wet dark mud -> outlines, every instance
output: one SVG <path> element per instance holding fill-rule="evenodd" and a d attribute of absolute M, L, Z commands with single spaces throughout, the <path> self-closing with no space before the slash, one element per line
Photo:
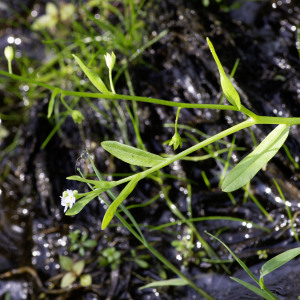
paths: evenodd
<path fill-rule="evenodd" d="M 38 299 L 41 295 L 46 299 L 202 299 L 192 288 L 184 287 L 139 290 L 146 280 L 159 280 L 162 269 L 169 279 L 175 276 L 169 271 L 164 269 L 153 256 L 147 257 L 150 268 L 142 269 L 132 259 L 130 250 L 135 249 L 139 256 L 149 254 L 123 227 L 117 226 L 101 231 L 101 222 L 105 209 L 99 201 L 92 201 L 77 217 L 64 216 L 59 197 L 66 188 L 88 191 L 86 186 L 64 179 L 76 173 L 76 167 L 91 173 L 92 169 L 82 152 L 86 147 L 92 155 L 99 170 L 104 173 L 133 173 L 129 166 L 107 155 L 100 146 L 102 140 L 123 140 L 113 113 L 113 104 L 106 105 L 100 100 L 93 100 L 95 105 L 107 114 L 107 118 L 98 115 L 84 101 L 79 106 L 86 119 L 81 127 L 76 126 L 68 117 L 43 151 L 40 147 L 54 126 L 46 119 L 49 94 L 43 90 L 45 100 L 33 102 L 29 110 L 24 109 L 22 95 L 12 90 L 22 85 L 1 78 L 0 111 L 4 115 L 9 109 L 21 112 L 18 120 L 1 120 L 9 133 L 0 143 L 1 150 L 0 171 L 0 294 L 2 298 L 9 293 L 11 299 Z M 218 73 L 206 43 L 206 36 L 211 39 L 226 71 L 230 72 L 236 60 L 240 59 L 234 78 L 243 104 L 259 115 L 300 117 L 300 63 L 296 45 L 296 27 L 300 22 L 300 1 L 269 1 L 247 2 L 236 10 L 224 11 L 232 2 L 222 2 L 223 7 L 213 1 L 208 8 L 203 8 L 201 1 L 163 0 L 153 2 L 152 9 L 147 12 L 147 21 L 152 38 L 166 28 L 169 34 L 145 52 L 144 64 L 129 67 L 136 95 L 190 103 L 219 103 L 221 96 Z M 271 223 L 249 197 L 245 203 L 243 189 L 233 193 L 236 204 L 218 187 L 220 175 L 224 166 L 217 160 L 211 159 L 195 163 L 186 161 L 165 169 L 165 173 L 190 179 L 192 186 L 192 203 L 193 217 L 216 216 L 229 216 L 248 220 L 270 229 L 269 233 L 259 229 L 224 220 L 197 222 L 195 226 L 223 260 L 230 258 L 229 253 L 216 242 L 211 241 L 204 232 L 216 233 L 221 231 L 220 237 L 251 269 L 258 276 L 262 263 L 257 254 L 257 250 L 265 250 L 269 258 L 286 250 L 299 246 L 291 233 L 284 204 L 278 201 L 278 193 L 272 181 L 275 177 L 294 215 L 299 209 L 300 172 L 288 158 L 283 150 L 251 181 L 250 192 L 274 219 Z M 131 210 L 134 216 L 141 225 L 148 241 L 200 287 L 217 299 L 255 299 L 259 297 L 230 280 L 229 275 L 205 261 L 191 261 L 184 267 L 171 243 L 188 229 L 183 224 L 160 231 L 150 231 L 147 225 L 156 226 L 176 220 L 161 196 L 149 206 Z M 140 132 L 147 149 L 156 154 L 173 152 L 163 142 L 173 137 L 173 128 L 164 125 L 174 123 L 177 109 L 139 103 Z M 86 272 L 93 276 L 93 285 L 85 289 L 76 284 L 69 290 L 59 288 L 62 271 L 59 262 L 59 255 L 67 255 L 79 260 L 79 254 L 70 251 L 70 241 L 66 235 L 78 228 L 97 241 L 97 246 L 86 251 Z M 178 123 L 211 135 L 242 121 L 244 117 L 237 112 L 182 109 Z M 300 295 L 298 259 L 265 278 L 266 285 L 280 299 L 296 299 Z M 44 59 L 43 44 L 34 42 L 36 37 L 27 29 L 3 22 L 6 16 L 13 18 L 17 0 L 8 4 L 14 10 L 1 12 L 1 27 L 0 48 L 5 48 L 8 34 L 16 32 L 26 35 L 25 51 L 38 59 Z M 167 195 L 185 216 L 188 212 L 185 181 L 166 179 L 163 187 L 171 186 Z M 145 202 L 158 194 L 161 188 L 150 180 L 144 180 L 127 201 L 127 205 Z M 116 270 L 98 265 L 99 252 L 108 247 L 116 247 L 122 254 L 123 261 Z M 246 130 L 236 134 L 236 144 L 247 151 L 233 151 L 236 161 L 249 152 L 253 144 L 250 131 Z M 285 145 L 298 163 L 300 140 L 299 127 L 293 127 Z M 253 133 L 258 142 L 268 134 L 273 126 L 253 126 Z M 191 131 L 180 129 L 180 133 L 185 138 L 184 149 L 194 144 L 189 133 L 201 141 L 202 137 Z M 231 275 L 247 281 L 247 277 L 235 262 L 228 265 Z M 205 171 L 212 188 L 206 187 L 200 172 Z M 134 146 L 135 140 L 133 128 L 129 125 L 128 135 Z M 121 79 L 118 88 L 128 94 L 123 79 Z M 16 135 L 17 139 L 11 151 L 7 150 Z M 17 14 L 26 15 L 27 10 L 19 10 Z M 295 222 L 296 230 L 300 225 L 297 216 Z M 29 11 L 35 3 L 28 1 Z M 199 151 L 196 155 L 205 155 L 205 151 Z M 4 61 L 0 68 L 7 68 Z M 125 123 L 130 124 L 128 115 Z M 12 100 L 7 103 L 8 95 Z M 121 105 L 125 112 L 124 101 Z M 231 136 L 226 141 L 231 143 Z"/>

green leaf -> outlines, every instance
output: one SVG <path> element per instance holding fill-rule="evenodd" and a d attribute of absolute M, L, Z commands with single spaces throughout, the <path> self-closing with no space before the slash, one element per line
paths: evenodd
<path fill-rule="evenodd" d="M 90 239 L 85 241 L 84 240 L 83 246 L 89 248 L 91 248 L 97 246 L 97 241 Z"/>
<path fill-rule="evenodd" d="M 111 93 L 106 87 L 104 83 L 100 77 L 93 71 L 86 67 L 82 61 L 75 55 L 73 53 L 73 56 L 79 65 L 82 70 L 92 83 L 101 93 L 107 94 L 111 94 Z"/>
<path fill-rule="evenodd" d="M 222 190 L 225 192 L 230 192 L 234 191 L 248 183 L 256 174 L 279 150 L 284 143 L 289 133 L 290 127 L 289 125 L 281 124 L 276 127 L 256 148 L 233 168 L 227 175 L 222 185 Z"/>
<path fill-rule="evenodd" d="M 131 146 L 125 145 L 121 143 L 114 141 L 106 141 L 101 143 L 101 146 L 108 152 L 114 156 L 127 163 L 138 166 L 149 167 L 153 167 L 165 161 L 165 159 L 160 156 L 151 153 L 143 150 L 141 150 Z"/>
<path fill-rule="evenodd" d="M 80 285 L 84 287 L 87 287 L 91 285 L 92 283 L 92 278 L 90 274 L 85 274 L 81 276 L 80 277 Z"/>
<path fill-rule="evenodd" d="M 300 247 L 289 250 L 288 250 L 276 256 L 269 260 L 262 266 L 261 271 L 261 277 L 263 277 L 280 267 L 294 258 L 300 254 Z"/>
<path fill-rule="evenodd" d="M 89 183 L 93 185 L 98 188 L 109 189 L 118 185 L 118 183 L 114 181 L 106 181 L 92 180 L 86 179 L 82 177 L 76 175 L 74 176 L 70 176 L 66 178 L 69 180 L 74 180 L 86 183 Z"/>
<path fill-rule="evenodd" d="M 149 267 L 149 263 L 147 261 L 137 258 L 133 261 L 135 261 L 137 263 L 140 268 L 148 269 L 147 268 Z"/>
<path fill-rule="evenodd" d="M 221 243 L 230 253 L 233 257 L 240 265 L 253 280 L 259 285 L 259 283 L 255 276 L 254 276 L 250 270 L 243 261 L 241 261 L 227 245 L 219 239 L 213 235 L 205 231 L 206 235 L 207 234 Z"/>
<path fill-rule="evenodd" d="M 65 288 L 72 284 L 76 279 L 76 275 L 74 273 L 70 272 L 69 272 L 67 273 L 63 276 L 63 277 L 61 281 L 61 285 L 60 283 L 61 288 Z"/>
<path fill-rule="evenodd" d="M 103 219 L 101 228 L 104 229 L 106 228 L 112 219 L 118 207 L 129 195 L 133 190 L 142 176 L 141 173 L 138 173 L 125 187 L 120 193 L 118 197 L 113 201 L 107 210 L 105 214 Z"/>
<path fill-rule="evenodd" d="M 55 88 L 52 93 L 49 103 L 48 108 L 48 113 L 47 118 L 50 118 L 52 114 L 54 105 L 55 98 L 60 91 L 60 89 L 56 88 Z"/>
<path fill-rule="evenodd" d="M 139 288 L 140 290 L 148 288 L 160 287 L 171 286 L 183 286 L 188 284 L 184 279 L 180 278 L 176 278 L 172 279 L 158 281 L 155 281 L 145 285 Z"/>
<path fill-rule="evenodd" d="M 215 51 L 214 47 L 210 41 L 207 37 L 207 42 L 218 68 L 220 76 L 221 86 L 224 94 L 227 99 L 231 104 L 235 106 L 240 110 L 241 108 L 240 98 L 239 95 L 230 80 L 225 73 L 220 61 Z"/>
<path fill-rule="evenodd" d="M 239 279 L 234 277 L 229 277 L 233 280 L 237 282 L 253 292 L 260 296 L 264 299 L 271 300 L 277 299 L 274 295 L 274 297 L 264 290 L 262 290 L 259 288 L 251 284 Z"/>
<path fill-rule="evenodd" d="M 72 270 L 73 262 L 71 258 L 66 256 L 59 256 L 59 259 L 60 265 L 63 269 L 67 271 L 71 271 Z"/>
<path fill-rule="evenodd" d="M 97 189 L 90 192 L 84 197 L 76 202 L 71 208 L 67 210 L 66 215 L 68 215 L 69 216 L 78 214 L 87 204 L 101 193 L 105 191 L 105 189 Z"/>
<path fill-rule="evenodd" d="M 72 269 L 77 276 L 79 276 L 82 272 L 85 266 L 85 264 L 84 260 L 81 260 L 77 262 L 73 265 Z"/>

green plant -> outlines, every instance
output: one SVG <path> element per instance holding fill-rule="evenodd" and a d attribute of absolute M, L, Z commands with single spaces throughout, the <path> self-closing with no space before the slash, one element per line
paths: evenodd
<path fill-rule="evenodd" d="M 241 104 L 239 96 L 236 90 L 224 71 L 211 42 L 207 39 L 208 43 L 218 67 L 221 80 L 221 84 L 224 94 L 231 104 L 230 106 L 226 105 L 202 104 L 190 104 L 174 103 L 164 100 L 141 97 L 135 97 L 111 93 L 104 90 L 102 86 L 97 89 L 103 92 L 100 97 L 111 99 L 121 98 L 125 100 L 142 101 L 171 106 L 200 108 L 221 109 L 228 109 L 238 111 L 247 115 L 248 119 L 205 140 L 187 149 L 176 155 L 167 158 L 139 149 L 113 141 L 106 141 L 101 144 L 104 149 L 114 156 L 130 164 L 143 167 L 150 168 L 131 176 L 117 181 L 98 181 L 83 179 L 79 176 L 72 176 L 67 179 L 82 181 L 93 184 L 99 194 L 115 186 L 128 182 L 120 194 L 110 206 L 105 214 L 102 225 L 102 230 L 109 224 L 115 213 L 119 205 L 125 200 L 135 187 L 138 182 L 144 178 L 166 166 L 178 160 L 186 157 L 193 152 L 238 131 L 254 125 L 263 124 L 277 124 L 278 126 L 248 155 L 233 168 L 226 176 L 222 184 L 222 190 L 226 192 L 232 192 L 246 185 L 256 174 L 279 150 L 288 136 L 291 125 L 300 124 L 300 118 L 286 118 L 262 116 L 256 115 Z M 85 202 L 85 197 L 74 204 L 72 208 L 68 210 L 67 215 L 73 215 L 79 212 L 83 207 L 82 203 Z M 87 68 L 83 67 L 82 69 L 95 85 L 97 86 L 101 79 Z M 74 95 L 84 94 L 76 92 L 66 92 L 61 90 L 61 94 Z M 94 97 L 89 93 L 83 93 L 87 96 Z"/>
<path fill-rule="evenodd" d="M 233 277 L 230 278 L 237 282 L 258 295 L 268 300 L 278 300 L 278 298 L 265 286 L 264 281 L 265 276 L 266 276 L 280 267 L 287 263 L 300 254 L 300 248 L 296 248 L 288 250 L 272 258 L 265 263 L 263 265 L 260 270 L 260 276 L 259 281 L 255 276 L 246 265 L 246 264 L 241 261 L 226 244 L 216 237 L 208 233 L 207 234 L 221 243 L 230 253 L 233 257 L 240 265 L 246 272 L 249 276 L 256 284 L 256 286 L 240 279 Z M 262 252 L 261 252 L 264 256 L 266 255 Z"/>
<path fill-rule="evenodd" d="M 131 260 L 133 261 L 141 268 L 147 269 L 149 267 L 149 263 L 146 261 L 149 259 L 149 255 L 137 255 L 136 251 L 133 249 L 130 250 L 132 258 L 126 260 Z"/>
<path fill-rule="evenodd" d="M 82 274 L 85 266 L 85 262 L 84 260 L 80 260 L 76 262 L 73 261 L 70 257 L 64 256 L 60 256 L 59 259 L 61 267 L 66 271 L 67 271 L 62 278 L 60 284 L 61 288 L 66 288 L 68 287 L 78 279 L 81 286 L 84 287 L 90 286 L 92 283 L 92 278 L 90 274 Z"/>
<path fill-rule="evenodd" d="M 103 267 L 110 266 L 112 270 L 116 270 L 120 264 L 121 262 L 121 252 L 115 249 L 117 248 L 113 247 L 108 247 L 110 248 L 105 248 L 105 249 L 101 251 L 101 255 L 99 259 L 99 265 Z"/>
<path fill-rule="evenodd" d="M 92 239 L 88 239 L 88 234 L 84 232 L 83 234 L 79 229 L 76 230 L 68 234 L 68 238 L 70 239 L 71 246 L 70 244 L 70 251 L 78 251 L 81 256 L 84 256 L 87 249 L 97 246 L 97 241 L 96 241 Z"/>
<path fill-rule="evenodd" d="M 101 145 L 107 152 L 129 164 L 144 168 L 141 171 L 116 181 L 105 181 L 95 166 L 92 159 L 88 156 L 98 180 L 87 179 L 83 176 L 70 176 L 68 179 L 87 183 L 92 191 L 75 195 L 77 201 L 72 206 L 69 200 L 66 215 L 74 215 L 80 212 L 90 201 L 106 192 L 112 200 L 111 204 L 102 199 L 109 206 L 103 219 L 102 229 L 106 228 L 114 216 L 118 217 L 121 222 L 143 245 L 176 274 L 180 277 L 181 283 L 189 284 L 207 299 L 212 299 L 206 292 L 199 288 L 166 259 L 159 254 L 145 239 L 140 227 L 131 214 L 122 203 L 131 193 L 139 182 L 146 177 L 153 178 L 156 173 L 158 179 L 161 169 L 181 159 L 187 159 L 194 152 L 215 143 L 228 136 L 253 125 L 268 124 L 277 125 L 263 141 L 231 170 L 224 179 L 221 187 L 223 191 L 229 193 L 247 185 L 256 174 L 279 150 L 284 143 L 289 134 L 290 126 L 300 124 L 300 118 L 271 117 L 258 115 L 249 110 L 242 104 L 238 93 L 228 77 L 225 73 L 211 42 L 207 39 L 208 44 L 215 60 L 219 71 L 222 90 L 230 105 L 202 104 L 194 104 L 174 102 L 158 99 L 116 94 L 110 79 L 110 92 L 105 83 L 96 73 L 86 66 L 82 60 L 74 56 L 81 69 L 100 93 L 90 93 L 79 91 L 70 91 L 58 88 L 48 84 L 1 71 L 1 74 L 13 79 L 27 82 L 47 88 L 55 95 L 49 105 L 50 112 L 56 103 L 55 96 L 60 93 L 62 104 L 65 96 L 74 97 L 97 98 L 115 100 L 120 99 L 136 103 L 137 101 L 187 109 L 191 108 L 198 109 L 202 108 L 237 111 L 245 116 L 246 120 L 214 135 L 175 155 L 166 157 L 148 152 L 143 147 L 143 150 L 114 141 L 104 141 Z M 177 125 L 179 113 L 178 108 L 175 127 L 175 134 L 177 138 L 172 144 L 177 147 L 182 143 L 178 138 Z M 193 229 L 193 224 L 178 211 L 174 210 L 175 214 Z M 111 189 L 125 183 L 126 185 L 117 197 Z M 197 235 L 208 253 L 213 253 L 203 238 Z M 125 214 L 132 224 L 122 217 L 118 211 L 119 207 Z M 112 254 L 108 253 L 113 258 L 115 253 L 111 250 Z M 134 121 L 135 126 L 139 123 Z M 226 163 L 229 166 L 228 159 Z"/>
<path fill-rule="evenodd" d="M 201 257 L 203 253 L 203 251 L 195 251 L 195 246 L 196 246 L 193 240 L 193 233 L 191 229 L 188 229 L 183 236 L 179 239 L 172 241 L 172 245 L 175 249 L 177 251 L 178 255 L 177 259 L 182 260 L 184 266 L 188 266 L 189 263 L 192 262 L 198 265 L 200 262 Z"/>

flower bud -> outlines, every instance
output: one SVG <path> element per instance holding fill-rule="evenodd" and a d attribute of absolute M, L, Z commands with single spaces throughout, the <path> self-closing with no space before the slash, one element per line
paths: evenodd
<path fill-rule="evenodd" d="M 72 110 L 72 114 L 71 115 L 75 123 L 80 124 L 81 124 L 84 119 L 84 117 L 80 111 L 76 110 Z"/>
<path fill-rule="evenodd" d="M 4 50 L 4 54 L 8 62 L 11 62 L 13 60 L 14 56 L 14 51 L 12 46 L 6 46 Z"/>
<path fill-rule="evenodd" d="M 104 55 L 107 67 L 108 67 L 108 69 L 112 70 L 115 64 L 116 58 L 115 54 L 113 53 L 115 52 L 110 53 L 112 54 L 106 53 L 106 55 Z"/>
<path fill-rule="evenodd" d="M 176 132 L 172 138 L 169 144 L 169 146 L 172 146 L 172 144 L 175 151 L 178 147 L 178 146 L 182 147 L 182 140 L 180 135 L 178 135 L 180 134 Z"/>

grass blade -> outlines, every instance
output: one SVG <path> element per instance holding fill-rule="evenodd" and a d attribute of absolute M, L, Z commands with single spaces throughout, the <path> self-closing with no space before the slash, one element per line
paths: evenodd
<path fill-rule="evenodd" d="M 289 134 L 290 126 L 285 124 L 281 124 L 276 127 L 256 148 L 233 168 L 227 175 L 222 185 L 222 190 L 225 192 L 231 192 L 236 190 L 248 183 L 256 174 L 279 150 L 284 143 Z"/>
<path fill-rule="evenodd" d="M 158 281 L 155 281 L 145 285 L 139 288 L 140 290 L 148 288 L 162 287 L 171 286 L 183 286 L 188 284 L 184 279 L 180 278 L 176 278 L 172 279 Z"/>
<path fill-rule="evenodd" d="M 147 167 L 153 167 L 163 162 L 165 159 L 158 155 L 153 154 L 149 152 L 130 146 L 114 141 L 106 141 L 101 143 L 101 146 L 108 152 L 114 156 L 127 163 L 138 166 Z"/>
<path fill-rule="evenodd" d="M 233 280 L 237 282 L 242 285 L 256 294 L 260 296 L 264 299 L 269 300 L 273 300 L 278 299 L 278 298 L 274 296 L 269 294 L 269 293 L 264 290 L 262 290 L 259 288 L 251 284 L 239 279 L 234 277 L 229 277 Z"/>
<path fill-rule="evenodd" d="M 234 258 L 246 272 L 259 286 L 259 283 L 255 276 L 254 276 L 250 270 L 246 265 L 245 263 L 241 261 L 227 245 L 219 239 L 211 234 L 205 231 L 208 235 L 220 242 L 230 253 Z"/>

